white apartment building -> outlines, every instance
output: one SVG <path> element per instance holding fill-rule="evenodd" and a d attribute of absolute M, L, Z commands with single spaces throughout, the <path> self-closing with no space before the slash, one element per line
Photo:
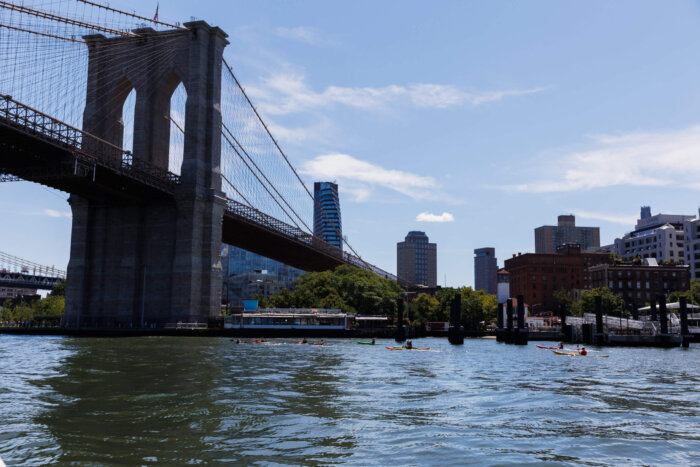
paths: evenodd
<path fill-rule="evenodd" d="M 695 216 L 664 214 L 651 215 L 649 207 L 642 207 L 641 216 L 636 225 L 634 231 L 626 234 L 622 237 L 615 239 L 611 252 L 625 259 L 632 259 L 638 256 L 642 258 L 656 258 L 659 262 L 669 260 L 679 263 L 685 263 L 687 254 L 685 247 L 685 240 L 684 227 L 686 222 L 695 220 Z"/>
<path fill-rule="evenodd" d="M 692 219 L 684 221 L 685 255 L 685 263 L 690 266 L 690 279 L 700 279 L 700 208 L 698 219 Z"/>

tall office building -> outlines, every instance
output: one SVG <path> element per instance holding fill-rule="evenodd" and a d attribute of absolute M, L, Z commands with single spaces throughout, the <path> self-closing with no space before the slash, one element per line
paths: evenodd
<path fill-rule="evenodd" d="M 437 287 L 437 268 L 436 253 L 437 247 L 435 243 L 429 243 L 429 239 L 425 232 L 419 231 L 410 231 L 406 237 L 404 242 L 397 242 L 397 276 L 414 284 L 424 285 L 430 287 Z"/>
<path fill-rule="evenodd" d="M 569 243 L 578 243 L 583 251 L 593 247 L 600 247 L 600 232 L 599 227 L 577 227 L 575 224 L 575 215 L 559 215 L 557 226 L 542 226 L 535 229 L 535 252 L 538 254 L 555 254 L 559 246 Z"/>
<path fill-rule="evenodd" d="M 314 235 L 324 240 L 328 243 L 342 249 L 343 241 L 342 232 L 341 213 L 339 201 L 338 186 L 336 183 L 328 182 L 314 182 Z"/>
<path fill-rule="evenodd" d="M 487 247 L 474 250 L 474 266 L 475 290 L 483 290 L 488 294 L 497 294 L 497 271 L 498 273 L 497 261 L 494 248 Z"/>

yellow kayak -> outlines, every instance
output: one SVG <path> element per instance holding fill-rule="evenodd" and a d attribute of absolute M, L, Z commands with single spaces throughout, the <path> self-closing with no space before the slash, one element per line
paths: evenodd
<path fill-rule="evenodd" d="M 586 354 L 588 355 L 583 355 L 577 352 L 564 352 L 553 350 L 553 353 L 557 355 L 570 356 L 592 357 L 607 358 L 609 357 L 609 355 L 592 355 Z"/>

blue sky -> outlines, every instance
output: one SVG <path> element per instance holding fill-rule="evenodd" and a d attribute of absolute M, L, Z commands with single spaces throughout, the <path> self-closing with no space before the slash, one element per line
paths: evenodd
<path fill-rule="evenodd" d="M 219 1 L 160 1 L 160 19 L 185 22 L 194 16 L 221 27 L 231 36 L 225 56 L 307 183 L 323 178 L 339 182 L 344 231 L 353 247 L 371 262 L 393 272 L 396 268 L 396 244 L 411 230 L 424 230 L 438 246 L 438 283 L 473 285 L 473 249 L 488 246 L 495 247 L 500 264 L 514 253 L 534 250 L 534 227 L 556 223 L 557 214 L 577 214 L 577 224 L 600 226 L 603 244 L 632 229 L 641 205 L 651 205 L 653 212 L 697 214 L 700 185 L 700 9 L 697 2 L 439 1 L 435 2 Z M 1 250 L 63 268 L 68 261 L 71 220 L 65 194 L 22 182 L 0 184 Z M 157 3 L 120 0 L 109 3 L 151 17 Z"/>

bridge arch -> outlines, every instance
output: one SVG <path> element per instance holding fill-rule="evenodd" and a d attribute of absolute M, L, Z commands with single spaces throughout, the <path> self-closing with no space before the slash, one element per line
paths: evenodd
<path fill-rule="evenodd" d="M 164 80 L 160 90 L 161 98 L 167 106 L 168 112 L 164 116 L 168 121 L 168 134 L 166 139 L 169 141 L 167 169 L 171 172 L 181 176 L 182 169 L 186 129 L 186 111 L 188 95 L 185 84 L 179 76 L 177 72 L 172 71 Z"/>
<path fill-rule="evenodd" d="M 123 99 L 120 104 L 121 116 L 120 122 L 122 131 L 122 139 L 114 144 L 121 147 L 126 151 L 133 153 L 134 123 L 136 95 L 136 89 L 126 80 L 124 81 L 130 85 L 128 93 Z"/>

